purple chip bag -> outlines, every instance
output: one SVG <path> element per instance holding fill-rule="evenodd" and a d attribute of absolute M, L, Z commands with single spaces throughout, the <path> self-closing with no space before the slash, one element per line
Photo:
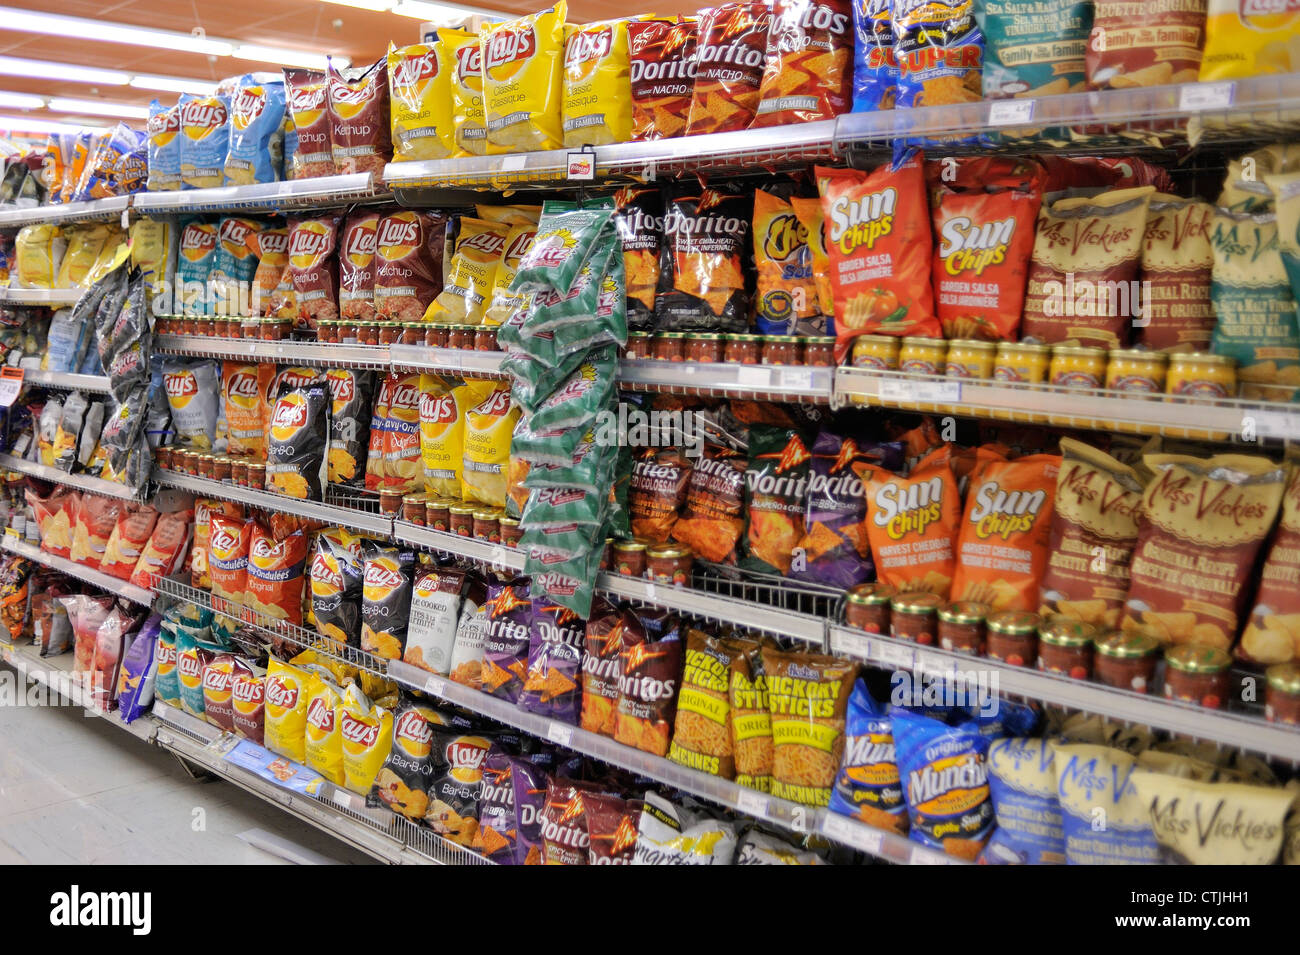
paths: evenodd
<path fill-rule="evenodd" d="M 156 646 L 161 627 L 161 617 L 157 614 L 151 614 L 138 633 L 133 636 L 121 660 L 118 687 L 119 716 L 123 722 L 130 723 L 150 709 L 153 700 L 156 669 L 154 663 Z"/>
<path fill-rule="evenodd" d="M 903 446 L 897 442 L 860 444 L 827 431 L 820 431 L 813 444 L 808 491 L 806 497 L 805 534 L 796 547 L 803 552 L 803 558 L 792 561 L 791 576 L 797 579 L 845 588 L 874 579 L 875 573 L 866 531 L 866 500 L 860 475 L 865 468 L 874 466 L 897 471 L 903 464 Z"/>
<path fill-rule="evenodd" d="M 487 598 L 484 605 L 487 612 L 488 628 L 483 651 L 483 690 L 494 696 L 516 702 L 522 690 L 529 654 L 532 607 L 529 595 L 531 583 L 527 577 L 518 577 L 508 582 L 490 582 L 487 589 Z"/>
<path fill-rule="evenodd" d="M 479 799 L 479 838 L 484 856 L 498 864 L 510 865 L 518 863 L 515 857 L 518 831 L 516 824 L 515 798 L 512 780 L 513 759 L 494 744 L 483 764 L 483 776 Z M 498 838 L 482 837 L 485 830 L 492 830 Z"/>
<path fill-rule="evenodd" d="M 576 613 L 542 596 L 533 598 L 526 675 L 518 703 L 522 709 L 576 725 L 581 707 L 581 673 L 585 639 L 585 623 Z"/>
<path fill-rule="evenodd" d="M 514 846 L 513 865 L 542 864 L 544 852 L 542 832 L 543 818 L 547 792 L 551 777 L 529 760 L 517 757 L 508 757 L 511 766 L 510 781 L 513 792 L 515 816 L 516 840 Z"/>

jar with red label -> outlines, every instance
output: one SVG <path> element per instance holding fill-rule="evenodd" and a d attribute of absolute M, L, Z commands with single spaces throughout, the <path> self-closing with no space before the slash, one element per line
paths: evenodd
<path fill-rule="evenodd" d="M 404 495 L 402 499 L 401 508 L 402 520 L 421 526 L 425 525 L 427 517 L 427 495 L 419 493 Z"/>
<path fill-rule="evenodd" d="M 615 537 L 607 537 L 601 553 L 601 559 L 598 568 L 599 572 L 605 572 L 609 571 L 612 563 L 612 557 L 613 547 L 617 540 Z"/>
<path fill-rule="evenodd" d="M 836 340 L 833 336 L 805 337 L 803 348 L 803 363 L 808 366 L 821 367 L 830 367 L 835 365 L 834 353 Z"/>
<path fill-rule="evenodd" d="M 653 358 L 660 361 L 681 362 L 685 357 L 685 334 L 678 332 L 667 332 L 656 334 L 653 344 Z"/>
<path fill-rule="evenodd" d="M 986 653 L 989 658 L 1019 666 L 1028 666 L 1037 659 L 1039 615 L 1028 611 L 1007 610 L 995 613 L 986 618 Z"/>
<path fill-rule="evenodd" d="M 169 463 L 171 456 L 171 450 L 169 446 L 161 445 L 154 449 L 154 462 L 156 467 L 165 470 L 170 469 Z"/>
<path fill-rule="evenodd" d="M 215 454 L 205 452 L 200 454 L 198 460 L 198 476 L 207 479 L 213 479 L 215 467 Z"/>
<path fill-rule="evenodd" d="M 217 481 L 228 485 L 232 483 L 231 474 L 231 458 L 225 455 L 218 455 L 214 457 L 213 466 L 213 479 Z"/>
<path fill-rule="evenodd" d="M 482 352 L 493 352 L 498 350 L 497 335 L 497 326 L 482 325 L 476 328 L 474 340 L 474 350 Z"/>
<path fill-rule="evenodd" d="M 1095 628 L 1089 624 L 1054 615 L 1040 625 L 1038 632 L 1038 670 L 1079 679 L 1087 679 L 1091 677 L 1093 660 L 1093 641 L 1096 635 Z"/>
<path fill-rule="evenodd" d="M 379 322 L 357 322 L 357 343 L 361 345 L 378 345 L 379 326 Z"/>
<path fill-rule="evenodd" d="M 425 326 L 423 322 L 409 322 L 401 324 L 401 332 L 399 338 L 399 342 L 404 345 L 413 346 L 421 345 L 424 343 L 425 331 Z"/>
<path fill-rule="evenodd" d="M 379 493 L 379 508 L 381 513 L 387 515 L 395 515 L 399 513 L 402 505 L 403 495 L 400 490 L 381 489 Z"/>
<path fill-rule="evenodd" d="M 466 537 L 473 537 L 474 514 L 477 509 L 473 504 L 458 502 L 450 505 L 448 509 L 449 519 L 449 531 L 459 536 Z"/>
<path fill-rule="evenodd" d="M 624 357 L 630 360 L 645 360 L 653 357 L 653 335 L 648 332 L 630 332 L 627 337 L 627 344 L 625 350 Z"/>
<path fill-rule="evenodd" d="M 647 566 L 650 579 L 658 583 L 670 584 L 681 587 L 690 584 L 693 561 L 693 551 L 688 547 L 676 544 L 661 544 L 648 547 L 646 552 Z"/>
<path fill-rule="evenodd" d="M 611 558 L 611 564 L 614 572 L 626 576 L 641 577 L 645 575 L 647 564 L 647 544 L 644 540 L 634 539 L 630 540 L 618 540 L 614 542 Z"/>
<path fill-rule="evenodd" d="M 383 345 L 390 345 L 399 342 L 402 331 L 401 324 L 396 322 L 388 321 L 379 323 L 378 338 L 378 344 Z"/>
<path fill-rule="evenodd" d="M 1096 678 L 1105 685 L 1140 693 L 1148 693 L 1154 681 L 1155 670 L 1159 657 L 1160 642 L 1153 635 L 1138 631 L 1114 631 L 1095 642 L 1094 667 Z"/>
<path fill-rule="evenodd" d="M 701 363 L 717 363 L 722 361 L 723 349 L 723 335 L 716 333 L 692 333 L 687 335 L 685 346 L 685 360 Z"/>
<path fill-rule="evenodd" d="M 517 519 L 506 516 L 502 516 L 499 520 L 501 543 L 506 546 L 517 547 L 523 533 L 521 525 Z"/>
<path fill-rule="evenodd" d="M 938 625 L 939 647 L 948 651 L 979 656 L 984 655 L 986 638 L 985 621 L 991 609 L 988 604 L 975 601 L 954 601 L 938 610 Z"/>
<path fill-rule="evenodd" d="M 248 477 L 248 487 L 251 489 L 264 490 L 266 486 L 266 464 L 262 462 L 254 462 L 249 464 L 247 471 Z"/>
<path fill-rule="evenodd" d="M 895 588 L 879 582 L 869 582 L 856 585 L 847 591 L 845 599 L 845 620 L 848 625 L 868 633 L 885 634 L 890 633 L 891 601 L 898 594 Z"/>
<path fill-rule="evenodd" d="M 1229 693 L 1231 656 L 1216 646 L 1185 644 L 1168 649 L 1165 654 L 1166 668 L 1164 687 L 1164 698 L 1197 704 L 1206 708 L 1219 709 L 1224 707 Z"/>
<path fill-rule="evenodd" d="M 1267 720 L 1295 726 L 1300 724 L 1300 665 L 1293 663 L 1271 665 L 1266 672 L 1267 686 L 1265 700 L 1265 712 Z"/>
<path fill-rule="evenodd" d="M 449 530 L 449 507 L 452 501 L 444 498 L 426 498 L 425 524 L 429 529 L 444 532 Z"/>
<path fill-rule="evenodd" d="M 760 363 L 762 336 L 750 334 L 730 334 L 724 336 L 724 351 L 723 358 L 724 362 L 755 365 Z"/>
<path fill-rule="evenodd" d="M 447 325 L 431 323 L 424 326 L 424 344 L 429 347 L 443 348 L 448 347 L 448 343 L 449 329 Z"/>
<path fill-rule="evenodd" d="M 242 487 L 248 487 L 248 471 L 249 463 L 246 458 L 236 457 L 231 460 L 231 482 L 233 486 Z"/>
<path fill-rule="evenodd" d="M 473 516 L 472 535 L 477 540 L 494 544 L 500 542 L 499 512 L 492 509 L 479 509 L 474 511 Z"/>
<path fill-rule="evenodd" d="M 944 602 L 937 594 L 926 592 L 915 592 L 895 595 L 891 600 L 890 631 L 893 637 L 926 645 L 935 645 L 937 632 L 937 612 Z"/>
<path fill-rule="evenodd" d="M 458 324 L 448 326 L 447 348 L 462 350 L 473 350 L 474 346 L 475 327 L 471 325 Z"/>
<path fill-rule="evenodd" d="M 802 343 L 800 339 L 794 336 L 786 335 L 769 335 L 762 338 L 761 363 L 767 365 L 797 365 L 802 363 Z"/>

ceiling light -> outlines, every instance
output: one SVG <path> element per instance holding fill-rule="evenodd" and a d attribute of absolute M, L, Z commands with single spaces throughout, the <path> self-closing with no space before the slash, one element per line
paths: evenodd
<path fill-rule="evenodd" d="M 238 59 L 275 63 L 287 66 L 294 66 L 320 70 L 324 70 L 330 58 L 325 55 L 305 51 L 249 44 L 242 44 L 235 48 L 231 55 Z M 333 60 L 336 66 L 343 67 L 350 65 L 350 58 L 334 55 Z"/>
<path fill-rule="evenodd" d="M 0 56 L 0 74 L 45 79 L 52 79 L 112 86 L 127 85 L 131 75 L 123 72 L 83 67 L 51 61 L 34 60 Z"/>
<path fill-rule="evenodd" d="M 396 15 L 416 19 L 433 21 L 451 19 L 462 19 L 468 16 L 476 15 L 504 20 L 515 18 L 518 14 L 507 13 L 451 3 L 431 2 L 427 0 L 399 0 L 390 11 Z"/>
<path fill-rule="evenodd" d="M 147 119 L 149 114 L 147 107 L 102 101 L 54 97 L 48 101 L 48 108 L 57 112 L 76 113 L 140 119 Z"/>
<path fill-rule="evenodd" d="M 0 28 L 11 30 L 144 46 L 218 56 L 232 55 L 232 43 L 175 31 L 166 31 L 126 25 L 106 21 L 62 16 L 21 9 L 0 7 Z"/>
<path fill-rule="evenodd" d="M 393 0 L 323 0 L 323 2 L 377 12 L 383 12 L 389 10 L 393 5 Z"/>
<path fill-rule="evenodd" d="M 0 91 L 0 107 L 19 109 L 39 109 L 45 107 L 45 102 L 42 97 L 23 93 Z"/>
<path fill-rule="evenodd" d="M 0 130 L 40 133 L 78 133 L 84 129 L 95 130 L 101 130 L 106 127 L 95 125 L 81 125 L 22 117 L 0 116 Z"/>
<path fill-rule="evenodd" d="M 132 77 L 129 83 L 131 87 L 139 89 L 179 93 L 189 93 L 199 95 L 210 95 L 217 89 L 218 83 L 203 80 L 139 74 Z"/>

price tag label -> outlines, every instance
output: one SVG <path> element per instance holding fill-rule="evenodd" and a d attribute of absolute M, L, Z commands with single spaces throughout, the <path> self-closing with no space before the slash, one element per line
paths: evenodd
<path fill-rule="evenodd" d="M 652 602 L 656 600 L 657 591 L 655 583 L 647 583 L 645 586 L 645 599 Z"/>
<path fill-rule="evenodd" d="M 922 848 L 913 848 L 910 858 L 910 864 L 917 865 L 949 865 L 954 864 L 952 860 L 944 854 L 936 851 Z"/>
<path fill-rule="evenodd" d="M 336 787 L 333 792 L 332 797 L 334 804 L 343 808 L 351 810 L 359 809 L 357 802 L 364 804 L 363 800 L 354 794 Z"/>
<path fill-rule="evenodd" d="M 1009 99 L 995 101 L 990 104 L 988 118 L 989 126 L 1001 126 L 1024 125 L 1032 121 L 1036 104 L 1034 99 Z"/>
<path fill-rule="evenodd" d="M 1192 112 L 1225 109 L 1232 105 L 1235 97 L 1235 82 L 1219 82 L 1217 83 L 1192 83 L 1184 85 L 1180 90 L 1179 106 L 1182 111 Z"/>
<path fill-rule="evenodd" d="M 547 739 L 561 746 L 569 746 L 572 739 L 573 727 L 566 724 L 555 722 L 551 722 L 548 727 L 547 734 Z"/>
<path fill-rule="evenodd" d="M 445 690 L 445 681 L 438 677 L 431 676 L 426 679 L 425 684 L 425 689 L 429 694 L 440 697 L 444 696 Z"/>
<path fill-rule="evenodd" d="M 578 151 L 568 153 L 567 166 L 567 178 L 572 181 L 594 181 L 596 175 L 595 156 L 593 152 Z"/>
<path fill-rule="evenodd" d="M 836 842 L 850 846 L 873 855 L 878 854 L 883 844 L 883 833 L 871 830 L 847 818 L 828 811 L 823 817 L 821 830 L 824 835 Z"/>
<path fill-rule="evenodd" d="M 527 163 L 526 155 L 522 154 L 513 154 L 502 157 L 500 170 L 505 172 L 518 171 L 524 169 Z"/>
<path fill-rule="evenodd" d="M 772 369 L 763 367 L 747 366 L 742 365 L 737 370 L 737 384 L 743 387 L 769 388 L 772 383 Z"/>
<path fill-rule="evenodd" d="M 960 401 L 961 385 L 960 381 L 916 381 L 898 378 L 882 378 L 879 383 L 879 396 L 882 400 L 897 401 L 920 401 L 942 403 L 955 403 Z"/>
<path fill-rule="evenodd" d="M 949 659 L 936 654 L 918 650 L 915 655 L 915 661 L 914 666 L 917 672 L 950 677 L 954 669 L 954 663 Z"/>
<path fill-rule="evenodd" d="M 809 368 L 785 368 L 780 371 L 780 381 L 783 388 L 791 390 L 811 390 L 813 386 L 813 370 Z"/>
<path fill-rule="evenodd" d="M 25 373 L 23 369 L 9 366 L 5 366 L 0 371 L 0 406 L 8 408 L 13 406 L 22 388 Z"/>
<path fill-rule="evenodd" d="M 872 641 L 866 634 L 848 630 L 836 630 L 832 638 L 832 649 L 835 653 L 864 660 L 872 658 Z"/>
<path fill-rule="evenodd" d="M 121 212 L 120 225 L 123 230 L 128 230 L 130 223 L 129 208 L 124 206 Z"/>
<path fill-rule="evenodd" d="M 1246 417 L 1253 419 L 1255 436 L 1262 438 L 1295 439 L 1300 437 L 1300 418 L 1287 412 L 1260 410 L 1246 412 Z"/>
<path fill-rule="evenodd" d="M 900 668 L 909 669 L 913 666 L 915 657 L 914 652 L 911 648 L 882 640 L 875 645 L 875 655 L 881 664 Z"/>
<path fill-rule="evenodd" d="M 768 811 L 768 799 L 758 793 L 742 789 L 738 796 L 737 803 L 737 809 L 741 812 L 760 818 L 765 818 Z"/>

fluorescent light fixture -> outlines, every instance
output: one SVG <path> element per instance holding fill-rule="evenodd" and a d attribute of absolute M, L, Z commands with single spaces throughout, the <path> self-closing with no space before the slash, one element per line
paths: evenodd
<path fill-rule="evenodd" d="M 117 86 L 126 85 L 130 79 L 130 74 L 117 71 L 84 67 L 56 62 L 0 56 L 0 74 L 43 79 L 52 79 L 101 85 Z"/>
<path fill-rule="evenodd" d="M 0 24 L 5 29 L 98 41 L 104 41 L 182 51 L 207 55 L 227 56 L 232 54 L 232 43 L 175 31 L 158 30 L 115 23 L 107 21 L 63 16 L 22 9 L 2 7 L 0 11 Z"/>
<path fill-rule="evenodd" d="M 366 10 L 376 12 L 383 12 L 389 10 L 393 5 L 393 0 L 323 0 L 323 2 Z"/>
<path fill-rule="evenodd" d="M 0 116 L 0 129 L 8 131 L 20 131 L 36 133 L 77 133 L 83 130 L 101 130 L 106 127 L 95 125 L 83 125 L 57 122 L 38 119 L 31 119 L 24 117 Z"/>
<path fill-rule="evenodd" d="M 292 66 L 323 70 L 327 66 L 327 55 L 305 51 L 251 44 L 239 44 L 231 54 L 234 58 L 263 62 L 277 63 L 286 66 Z M 352 62 L 346 57 L 336 56 L 332 58 L 337 66 L 346 67 Z"/>
<path fill-rule="evenodd" d="M 515 18 L 521 14 L 516 14 L 451 3 L 431 2 L 427 0 L 399 0 L 393 6 L 391 12 L 396 15 L 416 19 L 434 21 L 451 18 L 460 19 L 470 15 L 477 15 L 504 20 Z"/>
<path fill-rule="evenodd" d="M 24 93 L 0 91 L 0 108 L 27 109 L 39 109 L 45 107 L 45 101 L 42 97 Z"/>
<path fill-rule="evenodd" d="M 132 77 L 129 83 L 131 87 L 139 89 L 179 93 L 188 93 L 198 95 L 211 95 L 217 88 L 218 84 L 214 82 L 177 77 L 161 76 L 139 74 Z"/>
<path fill-rule="evenodd" d="M 54 97 L 50 99 L 47 105 L 50 110 L 68 113 L 78 113 L 139 119 L 147 119 L 149 114 L 147 107 L 102 101 Z"/>

